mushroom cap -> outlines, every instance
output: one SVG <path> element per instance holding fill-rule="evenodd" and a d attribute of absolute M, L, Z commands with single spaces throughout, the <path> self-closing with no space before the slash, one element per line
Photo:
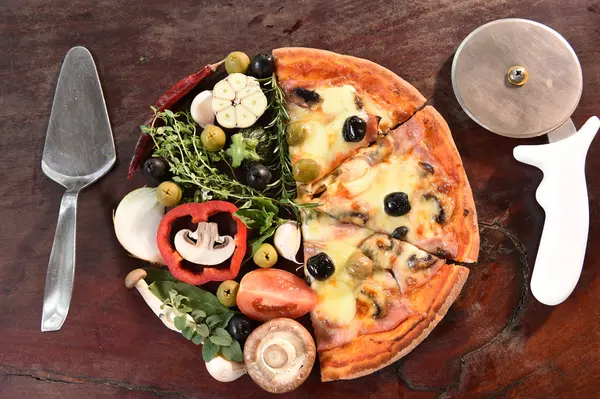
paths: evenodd
<path fill-rule="evenodd" d="M 136 285 L 140 280 L 145 278 L 147 275 L 146 271 L 143 269 L 139 268 L 133 270 L 126 275 L 125 280 L 125 286 L 129 289 L 131 289 L 136 286 Z"/>
<path fill-rule="evenodd" d="M 309 332 L 299 323 L 293 319 L 283 318 L 276 318 L 265 323 L 253 331 L 248 338 L 244 347 L 244 361 L 248 369 L 248 373 L 255 383 L 265 390 L 272 393 L 283 393 L 292 391 L 300 386 L 307 378 L 314 364 L 316 356 L 316 349 L 314 341 Z"/>

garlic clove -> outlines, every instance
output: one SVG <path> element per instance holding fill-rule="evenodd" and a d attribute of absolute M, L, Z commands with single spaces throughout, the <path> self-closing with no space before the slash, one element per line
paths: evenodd
<path fill-rule="evenodd" d="M 220 80 L 214 87 L 213 92 L 213 96 L 222 99 L 232 101 L 235 99 L 236 95 L 235 91 L 231 85 L 227 80 Z"/>
<path fill-rule="evenodd" d="M 236 127 L 236 107 L 230 105 L 230 106 L 221 111 L 216 113 L 216 118 L 220 125 L 226 128 L 232 128 Z"/>
<path fill-rule="evenodd" d="M 298 264 L 302 264 L 296 261 L 296 257 L 300 247 L 301 239 L 301 232 L 297 223 L 289 221 L 283 224 L 276 229 L 274 236 L 274 245 L 280 255 L 285 258 Z"/>
<path fill-rule="evenodd" d="M 245 107 L 240 104 L 235 108 L 236 118 L 236 123 L 237 127 L 244 128 L 248 127 L 254 124 L 257 119 L 257 117 Z"/>
<path fill-rule="evenodd" d="M 226 100 L 218 98 L 217 98 L 213 96 L 212 103 L 212 110 L 216 113 L 217 113 L 231 106 L 232 106 L 232 104 L 230 100 Z"/>
<path fill-rule="evenodd" d="M 261 93 L 256 92 L 250 95 L 251 96 L 246 97 L 241 100 L 241 105 L 248 109 L 253 114 L 257 116 L 262 115 L 268 104 L 265 96 Z"/>
<path fill-rule="evenodd" d="M 214 123 L 215 116 L 213 112 L 213 108 L 212 104 L 213 98 L 212 91 L 207 90 L 198 94 L 191 103 L 190 110 L 193 119 L 199 126 L 203 128 L 210 124 Z"/>
<path fill-rule="evenodd" d="M 248 79 L 246 75 L 239 73 L 235 73 L 230 75 L 226 79 L 236 93 L 240 91 L 246 87 L 247 85 Z"/>
<path fill-rule="evenodd" d="M 217 355 L 213 359 L 206 363 L 207 370 L 212 377 L 221 382 L 230 382 L 235 380 L 246 374 L 247 370 L 245 364 L 231 361 L 226 359 L 221 356 Z"/>

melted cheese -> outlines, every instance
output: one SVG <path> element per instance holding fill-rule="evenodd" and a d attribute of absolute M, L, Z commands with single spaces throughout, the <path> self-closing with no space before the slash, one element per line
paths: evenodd
<path fill-rule="evenodd" d="M 349 156 L 354 150 L 364 146 L 363 142 L 348 142 L 343 139 L 342 131 L 346 119 L 352 116 L 357 116 L 367 121 L 367 113 L 356 105 L 356 92 L 353 86 L 347 86 L 322 88 L 316 90 L 321 99 L 318 105 L 308 108 L 289 103 L 288 110 L 290 117 L 290 123 L 298 123 L 306 126 L 306 137 L 300 144 L 288 146 L 292 164 L 301 159 L 309 158 L 315 160 L 321 165 L 320 178 L 327 174 L 341 162 L 344 155 Z"/>
<path fill-rule="evenodd" d="M 356 301 L 353 288 L 344 282 L 333 280 L 326 284 L 320 284 L 315 291 L 318 299 L 314 312 L 320 320 L 326 321 L 327 324 L 338 326 L 347 326 L 352 322 L 356 314 Z"/>
<path fill-rule="evenodd" d="M 427 183 L 417 159 L 399 157 L 391 154 L 384 162 L 376 164 L 368 172 L 358 179 L 349 181 L 342 175 L 338 180 L 327 189 L 328 194 L 325 203 L 325 211 L 338 218 L 351 213 L 357 209 L 362 208 L 368 210 L 368 219 L 364 227 L 380 232 L 391 234 L 397 227 L 404 226 L 410 227 L 406 238 L 407 242 L 415 242 L 423 237 L 430 237 L 442 227 L 435 221 L 439 211 L 438 207 L 434 200 L 424 198 Z M 384 209 L 384 200 L 387 195 L 394 192 L 403 192 L 408 195 L 411 211 L 402 216 L 389 216 Z"/>

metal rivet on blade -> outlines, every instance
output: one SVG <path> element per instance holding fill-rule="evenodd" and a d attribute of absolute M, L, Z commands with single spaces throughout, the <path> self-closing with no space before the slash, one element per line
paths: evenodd
<path fill-rule="evenodd" d="M 528 78 L 528 73 L 526 69 L 522 66 L 512 66 L 507 73 L 507 78 L 510 83 L 516 86 L 522 86 L 527 82 Z"/>

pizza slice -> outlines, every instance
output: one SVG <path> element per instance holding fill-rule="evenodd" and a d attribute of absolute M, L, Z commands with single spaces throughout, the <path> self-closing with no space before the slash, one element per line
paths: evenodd
<path fill-rule="evenodd" d="M 442 259 L 430 255 L 409 244 L 386 235 L 350 224 L 344 224 L 326 215 L 319 214 L 303 223 L 305 272 L 319 301 L 311 314 L 320 359 L 322 380 L 326 381 L 355 378 L 372 373 L 396 361 L 416 347 L 431 331 L 443 317 L 460 292 L 468 274 L 468 268 L 448 264 Z"/>
<path fill-rule="evenodd" d="M 287 108 L 290 118 L 287 131 L 290 158 L 296 180 L 300 183 L 311 183 L 325 176 L 342 162 L 377 139 L 379 129 L 386 130 L 406 120 L 425 103 L 425 98 L 411 85 L 387 69 L 370 61 L 327 51 L 307 48 L 282 48 L 273 51 L 275 58 L 275 71 L 279 82 L 286 94 Z"/>
<path fill-rule="evenodd" d="M 304 185 L 298 189 L 298 201 L 302 203 L 312 202 L 321 204 L 318 209 L 343 222 L 354 224 L 404 240 L 430 253 L 464 262 L 476 262 L 479 250 L 479 236 L 475 207 L 470 186 L 459 155 L 446 122 L 433 107 L 427 106 L 402 125 L 380 138 L 370 147 L 361 149 L 357 154 L 344 162 L 328 176 L 312 184 Z"/>

